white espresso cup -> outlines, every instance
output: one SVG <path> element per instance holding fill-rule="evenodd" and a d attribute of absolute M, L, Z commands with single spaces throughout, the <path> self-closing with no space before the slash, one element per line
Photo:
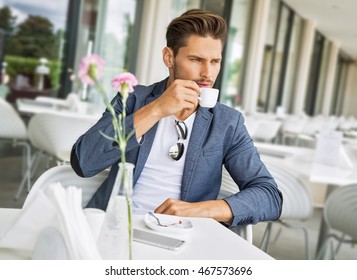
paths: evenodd
<path fill-rule="evenodd" d="M 202 87 L 204 88 L 200 88 L 200 94 L 198 98 L 199 99 L 199 103 L 201 107 L 213 108 L 216 104 L 218 98 L 219 90 L 220 89 Z"/>

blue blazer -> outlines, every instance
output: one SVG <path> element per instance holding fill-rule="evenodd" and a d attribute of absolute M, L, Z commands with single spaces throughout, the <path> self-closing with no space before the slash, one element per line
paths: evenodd
<path fill-rule="evenodd" d="M 262 162 L 253 142 L 244 125 L 244 119 L 241 113 L 234 109 L 217 102 L 215 107 L 210 109 L 201 107 L 198 108 L 187 150 L 181 188 L 181 200 L 189 202 L 205 201 L 216 199 L 220 189 L 222 173 L 222 165 L 224 165 L 238 186 L 237 193 L 225 199 L 231 208 L 233 215 L 230 225 L 231 227 L 250 223 L 254 224 L 260 221 L 275 220 L 280 216 L 282 205 L 282 196 L 274 180 Z M 106 110 L 98 122 L 76 141 L 73 147 L 71 157 L 71 164 L 78 176 L 87 177 L 93 176 L 107 168 L 112 167 L 108 177 L 92 198 L 87 207 L 93 207 L 105 210 L 111 194 L 121 155 L 119 150 L 114 144 L 99 133 L 101 131 L 108 135 L 113 135 L 112 115 Z M 158 98 L 165 90 L 167 79 L 149 86 L 136 86 L 134 93 L 130 94 L 126 106 L 126 128 L 128 132 L 134 129 L 133 113 L 140 108 Z M 156 124 L 142 137 L 140 143 L 133 136 L 128 142 L 126 156 L 127 162 L 135 163 L 134 178 L 134 187 L 142 171 L 147 159 L 154 139 L 158 124 Z M 120 114 L 122 107 L 120 93 L 112 101 L 116 111 Z"/>

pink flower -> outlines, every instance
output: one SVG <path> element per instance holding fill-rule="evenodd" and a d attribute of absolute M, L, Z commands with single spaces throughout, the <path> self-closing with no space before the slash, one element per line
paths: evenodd
<path fill-rule="evenodd" d="M 112 88 L 118 91 L 123 94 L 130 93 L 134 91 L 133 87 L 137 85 L 139 83 L 138 82 L 135 76 L 127 71 L 116 76 L 112 81 Z"/>
<path fill-rule="evenodd" d="M 99 55 L 93 54 L 92 54 L 82 58 L 81 63 L 79 67 L 79 70 L 78 75 L 83 84 L 93 85 L 101 78 L 103 74 L 103 70 L 105 62 L 103 58 L 102 59 Z"/>
<path fill-rule="evenodd" d="M 105 60 L 98 55 L 92 54 L 82 58 L 81 63 L 79 67 L 78 76 L 84 85 L 93 85 L 101 96 L 109 112 L 112 116 L 112 122 L 114 129 L 114 136 L 109 136 L 102 133 L 105 137 L 117 143 L 122 154 L 121 159 L 124 164 L 126 162 L 125 153 L 128 140 L 135 134 L 135 129 L 126 134 L 125 120 L 126 114 L 126 103 L 129 93 L 134 91 L 133 87 L 139 84 L 134 75 L 128 72 L 125 72 L 118 75 L 112 80 L 112 87 L 122 94 L 122 113 L 117 114 L 109 100 L 99 80 L 103 75 Z"/>

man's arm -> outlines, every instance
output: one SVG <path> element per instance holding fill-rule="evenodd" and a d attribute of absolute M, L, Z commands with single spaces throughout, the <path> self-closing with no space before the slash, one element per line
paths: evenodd
<path fill-rule="evenodd" d="M 136 138 L 132 137 L 129 141 L 127 147 L 127 152 L 135 148 L 139 145 L 136 139 L 142 137 L 157 121 L 166 116 L 176 113 L 180 110 L 184 111 L 198 106 L 198 101 L 197 97 L 199 89 L 196 83 L 192 81 L 180 80 L 175 80 L 158 99 L 144 106 L 137 111 L 129 114 L 125 117 L 126 131 L 131 132 L 134 128 L 136 132 Z M 71 157 L 71 164 L 74 170 L 79 176 L 86 177 L 92 176 L 109 167 L 119 160 L 121 156 L 120 151 L 114 143 L 103 137 L 100 132 L 110 136 L 114 135 L 114 131 L 112 123 L 112 115 L 106 110 L 99 121 L 83 135 L 79 138 L 72 148 Z M 117 95 L 112 102 L 117 114 L 121 113 L 121 99 Z"/>
<path fill-rule="evenodd" d="M 227 128 L 227 133 L 221 133 L 217 135 L 217 139 L 226 145 L 223 163 L 240 190 L 240 191 L 222 200 L 207 200 L 191 203 L 169 199 L 159 206 L 155 211 L 162 213 L 176 215 L 206 217 L 210 217 L 222 222 L 228 222 L 231 227 L 244 224 L 255 224 L 261 221 L 267 221 L 276 220 L 279 216 L 281 212 L 282 202 L 282 196 L 274 180 L 261 160 L 257 151 L 249 135 L 244 126 L 244 118 L 238 116 L 237 124 L 233 121 L 232 129 Z M 222 122 L 226 122 L 227 117 L 222 117 L 215 120 L 220 120 L 216 127 L 223 127 Z M 231 118 L 238 115 L 233 112 L 228 111 L 227 114 Z M 199 190 L 200 186 L 200 181 L 194 182 Z M 207 166 L 205 170 L 210 170 Z M 224 135 L 224 140 L 221 136 Z M 214 182 L 218 184 L 221 182 Z"/>
<path fill-rule="evenodd" d="M 155 213 L 173 215 L 187 217 L 199 217 L 212 218 L 220 222 L 225 222 L 229 223 L 233 217 L 232 212 L 228 203 L 224 200 L 212 200 L 208 201 L 198 202 L 191 203 L 173 199 L 169 198 L 164 202 L 157 208 L 155 209 Z"/>

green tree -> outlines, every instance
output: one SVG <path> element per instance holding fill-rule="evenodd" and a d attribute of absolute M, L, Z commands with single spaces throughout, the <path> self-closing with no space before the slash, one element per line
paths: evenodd
<path fill-rule="evenodd" d="M 14 30 L 17 17 L 13 15 L 11 10 L 8 6 L 4 6 L 6 7 L 0 8 L 0 29 L 4 30 L 8 35 L 12 34 L 12 33 Z"/>
<path fill-rule="evenodd" d="M 45 17 L 29 15 L 25 21 L 18 25 L 17 31 L 15 35 L 10 38 L 7 46 L 6 53 L 10 55 L 20 56 L 25 57 L 31 57 L 36 58 L 45 57 L 51 60 L 58 59 L 58 40 L 56 36 L 53 31 L 53 24 Z"/>

